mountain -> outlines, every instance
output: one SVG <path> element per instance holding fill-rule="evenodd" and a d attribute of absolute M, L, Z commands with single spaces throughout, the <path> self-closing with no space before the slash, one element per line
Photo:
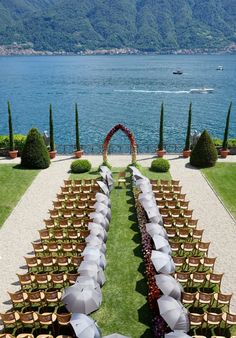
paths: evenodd
<path fill-rule="evenodd" d="M 236 0 L 230 0 L 107 0 L 0 0 L 0 45 L 10 44 L 14 42 L 20 43 L 33 42 L 34 49 L 55 51 L 62 50 L 75 52 L 86 49 L 111 48 L 118 48 L 129 47 L 139 49 L 143 51 L 160 51 L 189 48 L 220 48 L 236 42 Z"/>

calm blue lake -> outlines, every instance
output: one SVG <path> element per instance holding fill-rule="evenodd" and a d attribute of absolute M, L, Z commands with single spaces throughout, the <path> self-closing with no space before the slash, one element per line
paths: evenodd
<path fill-rule="evenodd" d="M 26 133 L 31 127 L 35 126 L 41 131 L 48 130 L 48 113 L 49 103 L 53 104 L 55 131 L 55 140 L 57 144 L 74 144 L 74 103 L 78 102 L 80 115 L 81 143 L 85 145 L 92 144 L 101 144 L 107 132 L 117 123 L 122 123 L 132 130 L 141 149 L 147 144 L 157 145 L 158 141 L 159 115 L 161 101 L 165 103 L 165 141 L 166 145 L 179 144 L 181 149 L 185 137 L 189 102 L 193 102 L 193 129 L 200 131 L 206 128 L 216 137 L 223 137 L 225 119 L 229 103 L 233 100 L 233 107 L 230 132 L 230 137 L 236 137 L 236 55 L 220 55 L 176 56 L 87 56 L 47 57 L 0 57 L 0 134 L 7 134 L 7 100 L 10 99 L 12 106 L 14 129 L 18 133 Z M 214 94 L 189 94 L 190 89 L 204 86 L 214 88 Z M 112 143 L 129 143 L 119 132 L 114 138 Z M 184 75 L 173 75 L 172 72 L 177 69 L 183 70 Z M 224 71 L 216 71 L 217 65 L 223 65 Z"/>

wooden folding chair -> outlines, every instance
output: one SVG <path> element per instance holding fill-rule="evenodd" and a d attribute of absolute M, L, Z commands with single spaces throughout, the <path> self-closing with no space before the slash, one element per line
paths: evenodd
<path fill-rule="evenodd" d="M 119 172 L 118 175 L 118 180 L 117 182 L 119 187 L 121 184 L 125 184 L 123 185 L 126 186 L 126 173 L 124 170 L 123 172 Z"/>

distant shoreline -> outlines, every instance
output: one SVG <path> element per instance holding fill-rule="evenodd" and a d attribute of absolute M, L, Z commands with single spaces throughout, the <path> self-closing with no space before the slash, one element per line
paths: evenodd
<path fill-rule="evenodd" d="M 111 56 L 122 55 L 203 55 L 236 54 L 236 44 L 231 44 L 230 46 L 220 49 L 206 49 L 208 48 L 190 49 L 169 50 L 158 52 L 146 52 L 131 48 L 119 48 L 107 49 L 85 50 L 77 53 L 73 52 L 59 51 L 37 51 L 32 48 L 22 48 L 22 46 L 17 44 L 8 46 L 0 45 L 0 56 L 92 56 L 107 55 Z"/>

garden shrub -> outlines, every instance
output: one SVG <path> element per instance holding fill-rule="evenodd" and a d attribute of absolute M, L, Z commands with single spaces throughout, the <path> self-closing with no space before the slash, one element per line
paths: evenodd
<path fill-rule="evenodd" d="M 32 128 L 29 132 L 26 139 L 23 149 L 21 157 L 21 165 L 27 168 L 34 169 L 43 169 L 48 168 L 50 164 L 50 160 L 48 151 L 42 136 L 36 128 Z"/>
<path fill-rule="evenodd" d="M 156 172 L 168 172 L 169 168 L 170 168 L 170 164 L 169 164 L 168 160 L 162 158 L 158 158 L 158 159 L 153 160 L 151 164 L 150 170 Z"/>
<path fill-rule="evenodd" d="M 24 135 L 18 134 L 14 134 L 14 141 L 15 149 L 18 150 L 20 156 L 20 154 L 21 154 L 26 140 L 26 136 Z M 0 148 L 2 148 L 8 150 L 9 148 L 9 135 L 1 135 L 0 138 Z"/>
<path fill-rule="evenodd" d="M 196 167 L 202 168 L 214 166 L 217 160 L 217 151 L 213 142 L 210 136 L 206 130 L 204 130 L 199 139 L 191 154 L 190 159 L 190 164 Z"/>
<path fill-rule="evenodd" d="M 83 159 L 79 159 L 74 161 L 71 163 L 71 169 L 72 173 L 83 173 L 87 172 L 91 170 L 91 163 L 87 160 Z"/>

